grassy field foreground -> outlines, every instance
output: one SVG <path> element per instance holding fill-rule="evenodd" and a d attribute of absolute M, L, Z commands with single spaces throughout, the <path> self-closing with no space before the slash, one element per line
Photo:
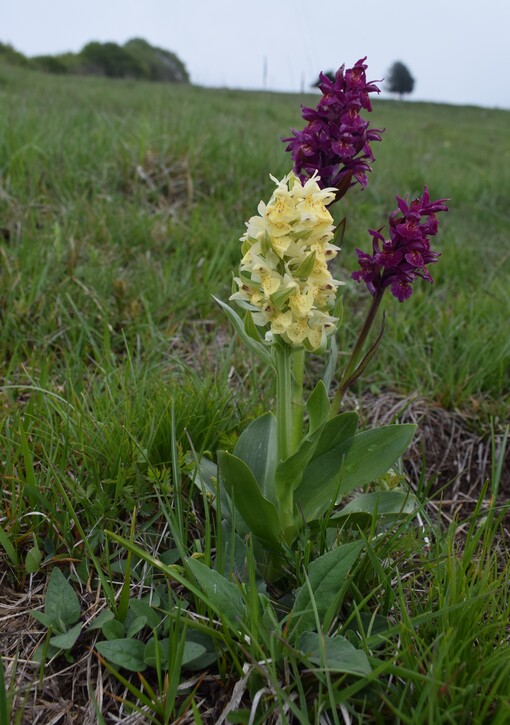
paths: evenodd
<path fill-rule="evenodd" d="M 205 580 L 197 562 L 218 573 L 227 572 L 228 538 L 210 500 L 198 494 L 189 481 L 194 459 L 233 446 L 245 423 L 268 406 L 274 393 L 268 372 L 247 358 L 210 294 L 227 299 L 245 222 L 272 190 L 268 174 L 283 176 L 291 165 L 280 139 L 301 125 L 298 97 L 83 78 L 57 78 L 0 65 L 0 475 L 3 483 L 0 516 L 0 674 L 0 722 L 155 722 L 297 722 L 506 723 L 510 717 L 509 584 L 506 503 L 510 483 L 505 447 L 510 391 L 509 112 L 427 104 L 376 102 L 372 124 L 386 129 L 366 191 L 351 190 L 339 210 L 349 221 L 334 275 L 348 282 L 355 265 L 355 247 L 369 248 L 368 228 L 380 228 L 395 205 L 394 194 L 417 196 L 427 183 L 432 197 L 451 198 L 438 240 L 443 257 L 432 269 L 436 285 L 419 284 L 408 303 L 386 300 L 387 327 L 380 353 L 347 403 L 361 409 L 363 420 L 419 420 L 421 437 L 405 470 L 411 487 L 424 501 L 417 517 L 364 531 L 367 549 L 322 625 L 323 638 L 310 655 L 291 636 L 288 617 L 293 594 L 306 585 L 310 561 L 353 537 L 353 532 L 328 529 L 296 547 L 286 579 L 276 587 L 263 581 L 248 551 L 246 570 L 226 584 Z M 369 298 L 360 285 L 344 286 L 344 324 L 337 339 L 341 355 L 349 353 Z M 358 667 L 335 649 L 339 633 L 356 646 Z M 437 486 L 437 476 L 445 490 L 425 505 L 424 494 Z"/>

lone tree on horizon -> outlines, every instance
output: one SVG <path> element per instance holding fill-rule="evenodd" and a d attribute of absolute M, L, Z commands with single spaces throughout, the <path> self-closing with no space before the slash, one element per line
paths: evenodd
<path fill-rule="evenodd" d="M 387 81 L 387 89 L 393 93 L 398 93 L 402 100 L 403 94 L 408 94 L 412 92 L 414 88 L 415 80 L 406 65 L 400 61 L 396 61 L 389 70 Z"/>

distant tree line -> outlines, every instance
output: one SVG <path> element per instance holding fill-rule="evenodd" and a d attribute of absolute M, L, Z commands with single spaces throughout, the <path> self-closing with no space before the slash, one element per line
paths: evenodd
<path fill-rule="evenodd" d="M 128 41 L 122 46 L 112 42 L 101 43 L 96 41 L 88 43 L 79 53 L 68 53 L 57 55 L 44 55 L 28 58 L 8 44 L 0 43 L 0 61 L 50 73 L 67 74 L 99 75 L 114 78 L 130 78 L 177 83 L 190 83 L 190 77 L 182 61 L 173 52 L 153 46 L 141 38 L 136 38 Z"/>

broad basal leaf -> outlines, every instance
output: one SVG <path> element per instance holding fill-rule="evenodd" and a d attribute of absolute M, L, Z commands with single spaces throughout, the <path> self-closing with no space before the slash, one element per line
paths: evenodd
<path fill-rule="evenodd" d="M 321 431 L 319 429 L 302 440 L 298 449 L 295 453 L 285 460 L 278 463 L 275 476 L 275 490 L 278 501 L 285 497 L 285 492 L 290 490 L 294 491 L 301 485 L 303 473 L 307 465 L 313 457 L 316 450 Z"/>
<path fill-rule="evenodd" d="M 217 550 L 217 554 L 215 567 L 218 571 L 229 579 L 233 577 L 240 581 L 247 581 L 248 574 L 247 557 L 248 556 L 246 543 L 230 525 L 227 521 L 221 522 L 221 552 Z"/>
<path fill-rule="evenodd" d="M 80 617 L 81 612 L 78 597 L 59 568 L 55 567 L 51 573 L 45 599 L 45 606 L 44 613 L 50 619 L 57 630 L 62 630 L 62 624 L 67 625 L 74 624 Z"/>
<path fill-rule="evenodd" d="M 263 541 L 273 545 L 279 545 L 280 522 L 277 510 L 274 504 L 264 497 L 253 474 L 244 461 L 226 452 L 220 452 L 218 456 L 221 478 L 237 510 L 252 533 Z"/>
<path fill-rule="evenodd" d="M 108 640 L 112 640 L 121 639 L 126 636 L 126 632 L 123 623 L 115 619 L 111 619 L 104 622 L 101 628 L 102 633 L 104 637 Z"/>
<path fill-rule="evenodd" d="M 138 617 L 145 617 L 147 625 L 150 629 L 154 629 L 158 627 L 162 620 L 163 616 L 152 606 L 146 601 L 138 599 L 131 599 L 129 603 L 129 609 Z"/>
<path fill-rule="evenodd" d="M 344 413 L 324 423 L 313 432 L 303 439 L 297 452 L 286 460 L 279 463 L 276 472 L 276 488 L 277 496 L 281 498 L 283 491 L 290 489 L 299 491 L 303 481 L 303 475 L 311 461 L 321 456 L 325 452 L 336 446 L 343 440 L 353 436 L 357 426 L 357 415 L 353 413 Z M 301 503 L 299 492 L 296 497 L 298 504 L 296 514 L 301 522 Z"/>
<path fill-rule="evenodd" d="M 110 610 L 104 608 L 99 614 L 92 622 L 88 627 L 87 630 L 93 630 L 102 628 L 106 622 L 114 620 L 115 614 Z"/>
<path fill-rule="evenodd" d="M 192 664 L 195 665 L 199 660 L 205 661 L 206 657 L 211 662 L 210 654 L 202 644 L 186 639 L 184 646 L 182 657 L 182 665 L 186 667 Z"/>
<path fill-rule="evenodd" d="M 222 517 L 228 521 L 231 521 L 231 502 L 224 488 L 218 485 L 218 466 L 207 458 L 202 457 L 197 468 L 193 473 L 193 481 L 197 487 L 211 499 L 214 507 L 216 507 L 218 490 L 219 489 L 221 512 Z"/>
<path fill-rule="evenodd" d="M 120 639 L 107 641 L 101 641 L 96 643 L 96 648 L 101 655 L 107 660 L 115 665 L 134 672 L 142 672 L 148 667 L 144 660 L 144 655 L 145 647 L 144 643 L 138 640 L 124 638 Z"/>
<path fill-rule="evenodd" d="M 37 610 L 29 610 L 29 614 L 40 623 L 47 628 L 53 627 L 54 623 L 52 619 L 42 612 Z"/>
<path fill-rule="evenodd" d="M 368 675 L 372 670 L 371 666 L 365 653 L 355 648 L 345 637 L 339 636 L 331 637 L 313 632 L 305 632 L 300 638 L 298 646 L 301 652 L 307 656 L 310 661 L 318 666 L 334 672 L 364 676 Z"/>
<path fill-rule="evenodd" d="M 337 367 L 338 352 L 336 340 L 333 334 L 330 338 L 330 351 L 325 371 L 323 377 L 323 382 L 327 392 L 329 394 L 334 375 Z M 339 325 L 343 313 L 342 304 L 342 296 L 338 295 L 333 316 L 339 318 Z"/>
<path fill-rule="evenodd" d="M 365 514 L 371 517 L 375 515 L 380 516 L 386 516 L 409 515 L 416 509 L 417 502 L 415 496 L 411 493 L 400 491 L 384 491 L 380 492 L 373 492 L 361 494 L 355 498 L 339 511 L 332 516 L 331 519 L 338 519 L 357 514 Z"/>
<path fill-rule="evenodd" d="M 330 505 L 339 485 L 339 474 L 342 457 L 353 442 L 358 420 L 356 413 L 344 413 L 326 422 L 320 432 L 320 436 L 308 461 L 304 460 L 300 474 L 300 483 L 295 492 L 295 501 L 297 508 L 297 515 L 302 516 L 308 521 L 320 516 Z M 342 444 L 342 452 L 339 452 Z"/>
<path fill-rule="evenodd" d="M 35 573 L 39 571 L 40 565 L 42 558 L 42 553 L 38 547 L 39 546 L 33 546 L 28 550 L 25 560 L 25 570 L 28 574 Z"/>
<path fill-rule="evenodd" d="M 135 636 L 137 634 L 146 626 L 147 622 L 146 616 L 136 616 L 130 620 L 128 625 L 126 621 L 126 637 L 130 638 Z"/>
<path fill-rule="evenodd" d="M 64 633 L 56 635 L 50 638 L 50 644 L 59 649 L 70 650 L 73 646 L 78 638 L 82 628 L 82 623 L 80 622 Z"/>
<path fill-rule="evenodd" d="M 406 450 L 413 436 L 416 426 L 412 425 L 390 425 L 363 432 L 346 439 L 336 446 L 318 456 L 318 451 L 304 472 L 302 485 L 296 492 L 296 501 L 303 512 L 306 520 L 312 520 L 320 517 L 330 505 L 355 488 L 369 483 L 384 475 L 393 464 Z"/>
<path fill-rule="evenodd" d="M 336 416 L 326 422 L 322 430 L 316 450 L 314 454 L 314 458 L 322 455 L 328 451 L 334 448 L 344 441 L 348 440 L 355 435 L 359 418 L 355 412 L 347 412 Z"/>
<path fill-rule="evenodd" d="M 6 531 L 0 525 L 0 546 L 4 549 L 8 556 L 13 566 L 17 566 L 19 558 L 16 550 L 12 543 L 10 538 Z"/>
<path fill-rule="evenodd" d="M 276 431 L 276 419 L 272 413 L 266 413 L 255 420 L 246 428 L 240 436 L 233 451 L 234 455 L 246 463 L 256 480 L 263 495 L 269 500 L 275 502 L 274 491 L 274 479 L 277 460 Z"/>
<path fill-rule="evenodd" d="M 189 557 L 186 563 L 188 568 L 196 579 L 200 587 L 214 606 L 218 615 L 223 615 L 233 623 L 238 622 L 245 614 L 246 608 L 240 590 L 234 583 L 229 581 L 218 572 L 196 559 Z"/>
<path fill-rule="evenodd" d="M 316 629 L 316 619 L 314 609 L 316 609 L 320 625 L 322 626 L 325 614 L 331 606 L 335 604 L 352 567 L 356 561 L 363 547 L 363 542 L 351 542 L 337 547 L 316 559 L 310 564 L 308 572 L 308 581 L 301 586 L 297 593 L 291 616 L 291 631 L 293 636 Z"/>
<path fill-rule="evenodd" d="M 169 662 L 168 658 L 169 648 L 169 639 L 165 638 L 158 641 L 153 636 L 146 644 L 144 652 L 144 660 L 146 664 L 152 667 L 156 667 L 159 661 L 159 667 L 163 670 L 168 669 Z M 185 641 L 183 651 L 181 665 L 184 666 L 202 656 L 206 651 L 205 647 L 200 644 L 189 641 Z"/>
<path fill-rule="evenodd" d="M 344 494 L 359 486 L 369 483 L 383 476 L 401 455 L 407 450 L 416 429 L 416 425 L 405 424 L 401 425 L 389 425 L 362 432 L 355 436 L 352 444 L 346 453 L 342 470 L 340 493 Z"/>
<path fill-rule="evenodd" d="M 202 653 L 193 658 L 186 656 L 186 660 L 185 664 L 187 669 L 194 670 L 204 669 L 214 662 L 217 658 L 215 642 L 212 637 L 204 632 L 193 630 L 188 628 L 186 632 L 186 645 L 190 647 L 185 651 L 191 654 L 192 650 L 191 644 L 199 645 L 203 651 Z"/>

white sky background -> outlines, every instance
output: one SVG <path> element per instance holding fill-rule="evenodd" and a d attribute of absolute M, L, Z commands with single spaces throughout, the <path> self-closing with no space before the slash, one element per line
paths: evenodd
<path fill-rule="evenodd" d="M 369 80 L 383 78 L 394 61 L 403 60 L 417 81 L 411 99 L 510 108 L 510 0 L 357 0 L 148 0 L 0 0 L 0 39 L 29 56 L 79 50 L 90 40 L 124 42 L 133 37 L 142 37 L 152 44 L 175 52 L 186 65 L 193 83 L 210 86 L 291 91 L 307 90 L 321 70 L 334 70 L 343 62 L 350 66 L 361 57 L 368 55 Z"/>

